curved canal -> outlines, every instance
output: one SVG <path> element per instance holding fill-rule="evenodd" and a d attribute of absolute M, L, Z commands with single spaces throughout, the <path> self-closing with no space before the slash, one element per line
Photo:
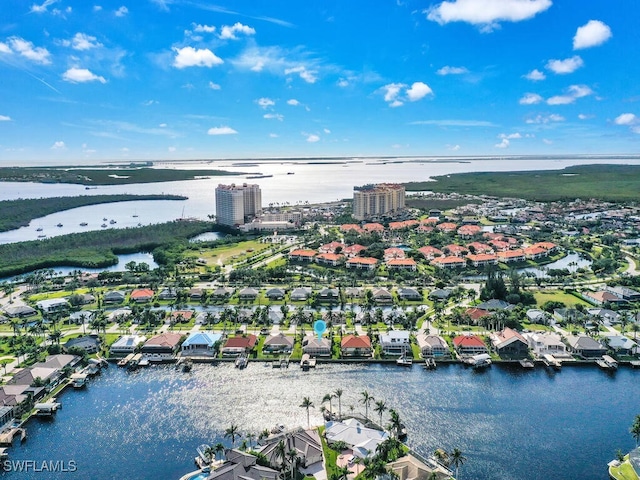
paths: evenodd
<path fill-rule="evenodd" d="M 275 370 L 254 362 L 244 371 L 235 370 L 232 364 L 195 365 L 191 373 L 178 372 L 171 366 L 155 367 L 131 373 L 112 366 L 82 391 L 69 391 L 60 396 L 63 408 L 52 422 L 33 420 L 28 424 L 28 441 L 9 450 L 11 460 L 76 461 L 76 478 L 115 479 L 176 479 L 194 469 L 195 448 L 201 443 L 228 442 L 222 432 L 234 422 L 244 432 L 256 432 L 281 424 L 292 427 L 306 424 L 306 411 L 298 406 L 306 395 L 316 404 L 311 413 L 311 423 L 321 423 L 320 404 L 324 395 L 342 388 L 342 412 L 365 412 L 359 394 L 365 390 L 399 412 L 409 431 L 408 445 L 424 455 L 439 447 L 461 449 L 467 459 L 459 474 L 464 479 L 545 479 L 554 478 L 607 479 L 606 465 L 619 447 L 626 452 L 635 445 L 628 429 L 639 409 L 637 372 L 623 368 L 611 376 L 593 367 L 566 367 L 557 374 L 538 368 L 530 372 L 498 365 L 480 373 L 457 365 L 442 366 L 429 372 L 416 365 L 410 369 L 400 369 L 394 365 L 321 365 L 314 371 L 304 373 L 298 368 Z M 70 473 L 6 473 L 5 479 L 69 478 Z"/>

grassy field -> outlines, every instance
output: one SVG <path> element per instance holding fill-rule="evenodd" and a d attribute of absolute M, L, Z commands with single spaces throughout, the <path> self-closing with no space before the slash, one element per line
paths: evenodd
<path fill-rule="evenodd" d="M 443 193 L 455 192 L 461 194 L 487 195 L 499 197 L 514 197 L 537 201 L 547 201 L 570 200 L 577 198 L 589 199 L 593 198 L 610 201 L 636 201 L 640 190 L 640 166 L 630 165 L 607 165 L 598 164 L 567 167 L 561 170 L 526 171 L 506 172 L 481 172 L 456 174 L 434 177 L 435 182 L 413 182 L 405 184 L 406 191 L 431 191 Z"/>
<path fill-rule="evenodd" d="M 570 294 L 560 291 L 541 291 L 533 293 L 539 307 L 548 301 L 556 301 L 561 302 L 568 306 L 581 304 L 585 306 L 591 306 L 589 303 Z"/>
<path fill-rule="evenodd" d="M 237 263 L 246 260 L 252 256 L 258 254 L 262 251 L 272 247 L 271 246 L 257 241 L 245 241 L 235 244 L 225 245 L 211 249 L 203 249 L 197 252 L 186 254 L 198 258 L 202 258 L 206 260 L 208 265 L 223 265 L 233 263 Z"/>

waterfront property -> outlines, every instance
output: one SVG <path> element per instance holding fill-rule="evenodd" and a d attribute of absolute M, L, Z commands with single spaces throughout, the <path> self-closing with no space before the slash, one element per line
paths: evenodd
<path fill-rule="evenodd" d="M 552 332 L 528 332 L 523 334 L 533 352 L 536 357 L 542 357 L 547 354 L 552 355 L 566 355 L 566 346 L 563 342 L 559 334 Z"/>
<path fill-rule="evenodd" d="M 160 362 L 174 359 L 177 352 L 180 346 L 183 335 L 179 333 L 166 332 L 152 337 L 144 343 L 141 349 L 141 352 L 145 358 L 153 362 Z"/>
<path fill-rule="evenodd" d="M 453 472 L 438 462 L 431 458 L 425 459 L 418 457 L 415 453 L 411 452 L 395 461 L 387 464 L 387 468 L 395 474 L 398 480 L 447 480 L 453 477 Z"/>
<path fill-rule="evenodd" d="M 181 356 L 202 356 L 213 357 L 216 353 L 216 345 L 220 343 L 222 335 L 218 333 L 200 331 L 191 332 L 185 341 L 181 344 Z"/>
<path fill-rule="evenodd" d="M 222 355 L 235 357 L 247 354 L 253 350 L 257 342 L 257 336 L 250 334 L 245 336 L 237 336 L 228 338 L 221 350 Z"/>
<path fill-rule="evenodd" d="M 598 358 L 607 353 L 606 347 L 592 338 L 586 335 L 569 335 L 566 340 L 569 346 L 569 351 L 574 354 L 586 358 Z"/>
<path fill-rule="evenodd" d="M 294 341 L 293 337 L 290 337 L 281 332 L 274 335 L 269 335 L 265 340 L 263 347 L 263 352 L 273 354 L 276 353 L 291 353 L 294 345 Z"/>
<path fill-rule="evenodd" d="M 410 342 L 410 335 L 408 331 L 404 330 L 392 330 L 387 333 L 379 333 L 379 343 L 382 349 L 382 353 L 386 355 L 403 355 L 411 349 Z"/>
<path fill-rule="evenodd" d="M 139 335 L 124 335 L 119 338 L 111 345 L 110 350 L 110 354 L 113 356 L 125 356 L 134 353 L 138 347 L 140 345 L 146 341 L 146 337 Z"/>
<path fill-rule="evenodd" d="M 432 358 L 441 359 L 450 357 L 450 349 L 445 339 L 438 335 L 425 335 L 423 332 L 415 336 L 423 358 Z"/>
<path fill-rule="evenodd" d="M 501 356 L 514 357 L 518 358 L 527 356 L 529 351 L 529 347 L 526 339 L 518 332 L 510 328 L 504 328 L 502 331 L 494 333 L 490 336 L 492 346 L 496 353 Z"/>
<path fill-rule="evenodd" d="M 225 452 L 225 461 L 207 476 L 200 478 L 211 480 L 277 480 L 279 477 L 279 472 L 271 468 L 263 466 L 257 464 L 257 456 L 235 449 L 227 449 Z"/>
<path fill-rule="evenodd" d="M 381 430 L 366 427 L 357 418 L 351 418 L 343 421 L 330 421 L 326 423 L 325 437 L 329 445 L 339 442 L 344 442 L 348 447 L 352 448 L 354 455 L 360 458 L 366 458 L 375 454 L 378 445 L 388 438 L 388 433 Z"/>
<path fill-rule="evenodd" d="M 269 464 L 274 468 L 281 469 L 285 460 L 278 454 L 279 444 L 282 440 L 286 448 L 285 451 L 290 453 L 291 449 L 297 453 L 301 466 L 306 468 L 323 461 L 323 453 L 320 438 L 316 429 L 310 429 L 306 430 L 300 428 L 270 436 L 264 440 L 264 446 L 258 451 L 262 454 L 269 460 Z"/>
<path fill-rule="evenodd" d="M 84 335 L 67 341 L 64 346 L 64 347 L 67 352 L 71 348 L 79 348 L 85 351 L 86 353 L 91 354 L 97 353 L 99 351 L 101 344 L 99 336 L 88 335 Z"/>
<path fill-rule="evenodd" d="M 360 336 L 352 335 L 345 335 L 341 341 L 341 356 L 344 358 L 371 357 L 372 353 L 371 341 L 369 337 L 365 335 Z"/>
<path fill-rule="evenodd" d="M 315 335 L 311 334 L 306 336 L 303 340 L 302 345 L 302 349 L 304 353 L 312 356 L 331 357 L 331 341 L 327 338 L 319 338 Z"/>
<path fill-rule="evenodd" d="M 468 335 L 462 335 L 456 336 L 453 340 L 454 348 L 460 356 L 472 356 L 489 352 L 483 340 L 479 337 L 471 334 Z"/>

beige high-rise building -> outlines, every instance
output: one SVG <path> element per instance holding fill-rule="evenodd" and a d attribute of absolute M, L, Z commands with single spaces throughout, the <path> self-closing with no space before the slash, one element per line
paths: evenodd
<path fill-rule="evenodd" d="M 243 225 L 248 220 L 260 214 L 262 210 L 261 203 L 261 191 L 258 184 L 245 184 L 239 185 L 234 184 L 228 185 L 219 184 L 215 191 L 216 205 L 216 213 L 217 223 L 222 225 L 235 226 Z"/>
<path fill-rule="evenodd" d="M 384 184 L 367 185 L 360 187 L 354 187 L 353 210 L 353 217 L 359 220 L 364 220 L 384 216 L 393 216 L 405 209 L 405 190 L 404 186 L 397 184 Z"/>

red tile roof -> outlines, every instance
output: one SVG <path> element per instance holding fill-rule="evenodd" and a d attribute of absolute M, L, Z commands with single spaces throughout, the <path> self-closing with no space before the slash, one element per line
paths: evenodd
<path fill-rule="evenodd" d="M 151 338 L 146 342 L 145 342 L 144 346 L 167 346 L 172 348 L 176 347 L 182 338 L 182 334 L 176 333 L 171 333 L 166 333 L 160 334 Z"/>
<path fill-rule="evenodd" d="M 246 336 L 241 336 L 231 337 L 225 342 L 224 348 L 239 348 L 252 349 L 256 344 L 257 336 L 250 334 Z"/>
<path fill-rule="evenodd" d="M 410 258 L 394 258 L 396 259 L 391 259 L 386 262 L 386 265 L 390 267 L 399 266 L 416 266 L 416 261 Z"/>
<path fill-rule="evenodd" d="M 454 338 L 453 342 L 456 347 L 460 346 L 467 347 L 484 347 L 485 345 L 481 338 L 474 335 L 461 335 Z"/>
<path fill-rule="evenodd" d="M 347 335 L 342 338 L 341 344 L 341 348 L 371 348 L 371 341 L 369 337 L 365 335 L 361 336 Z"/>
<path fill-rule="evenodd" d="M 368 223 L 363 226 L 363 229 L 369 232 L 371 232 L 375 231 L 380 232 L 384 231 L 384 226 L 378 223 Z"/>
<path fill-rule="evenodd" d="M 145 288 L 141 288 L 143 289 L 134 289 L 131 293 L 130 298 L 134 299 L 145 298 L 150 298 L 154 296 L 154 291 L 151 289 Z"/>
<path fill-rule="evenodd" d="M 377 264 L 378 260 L 376 258 L 370 257 L 353 257 L 346 262 L 349 264 L 360 264 L 373 265 Z"/>

